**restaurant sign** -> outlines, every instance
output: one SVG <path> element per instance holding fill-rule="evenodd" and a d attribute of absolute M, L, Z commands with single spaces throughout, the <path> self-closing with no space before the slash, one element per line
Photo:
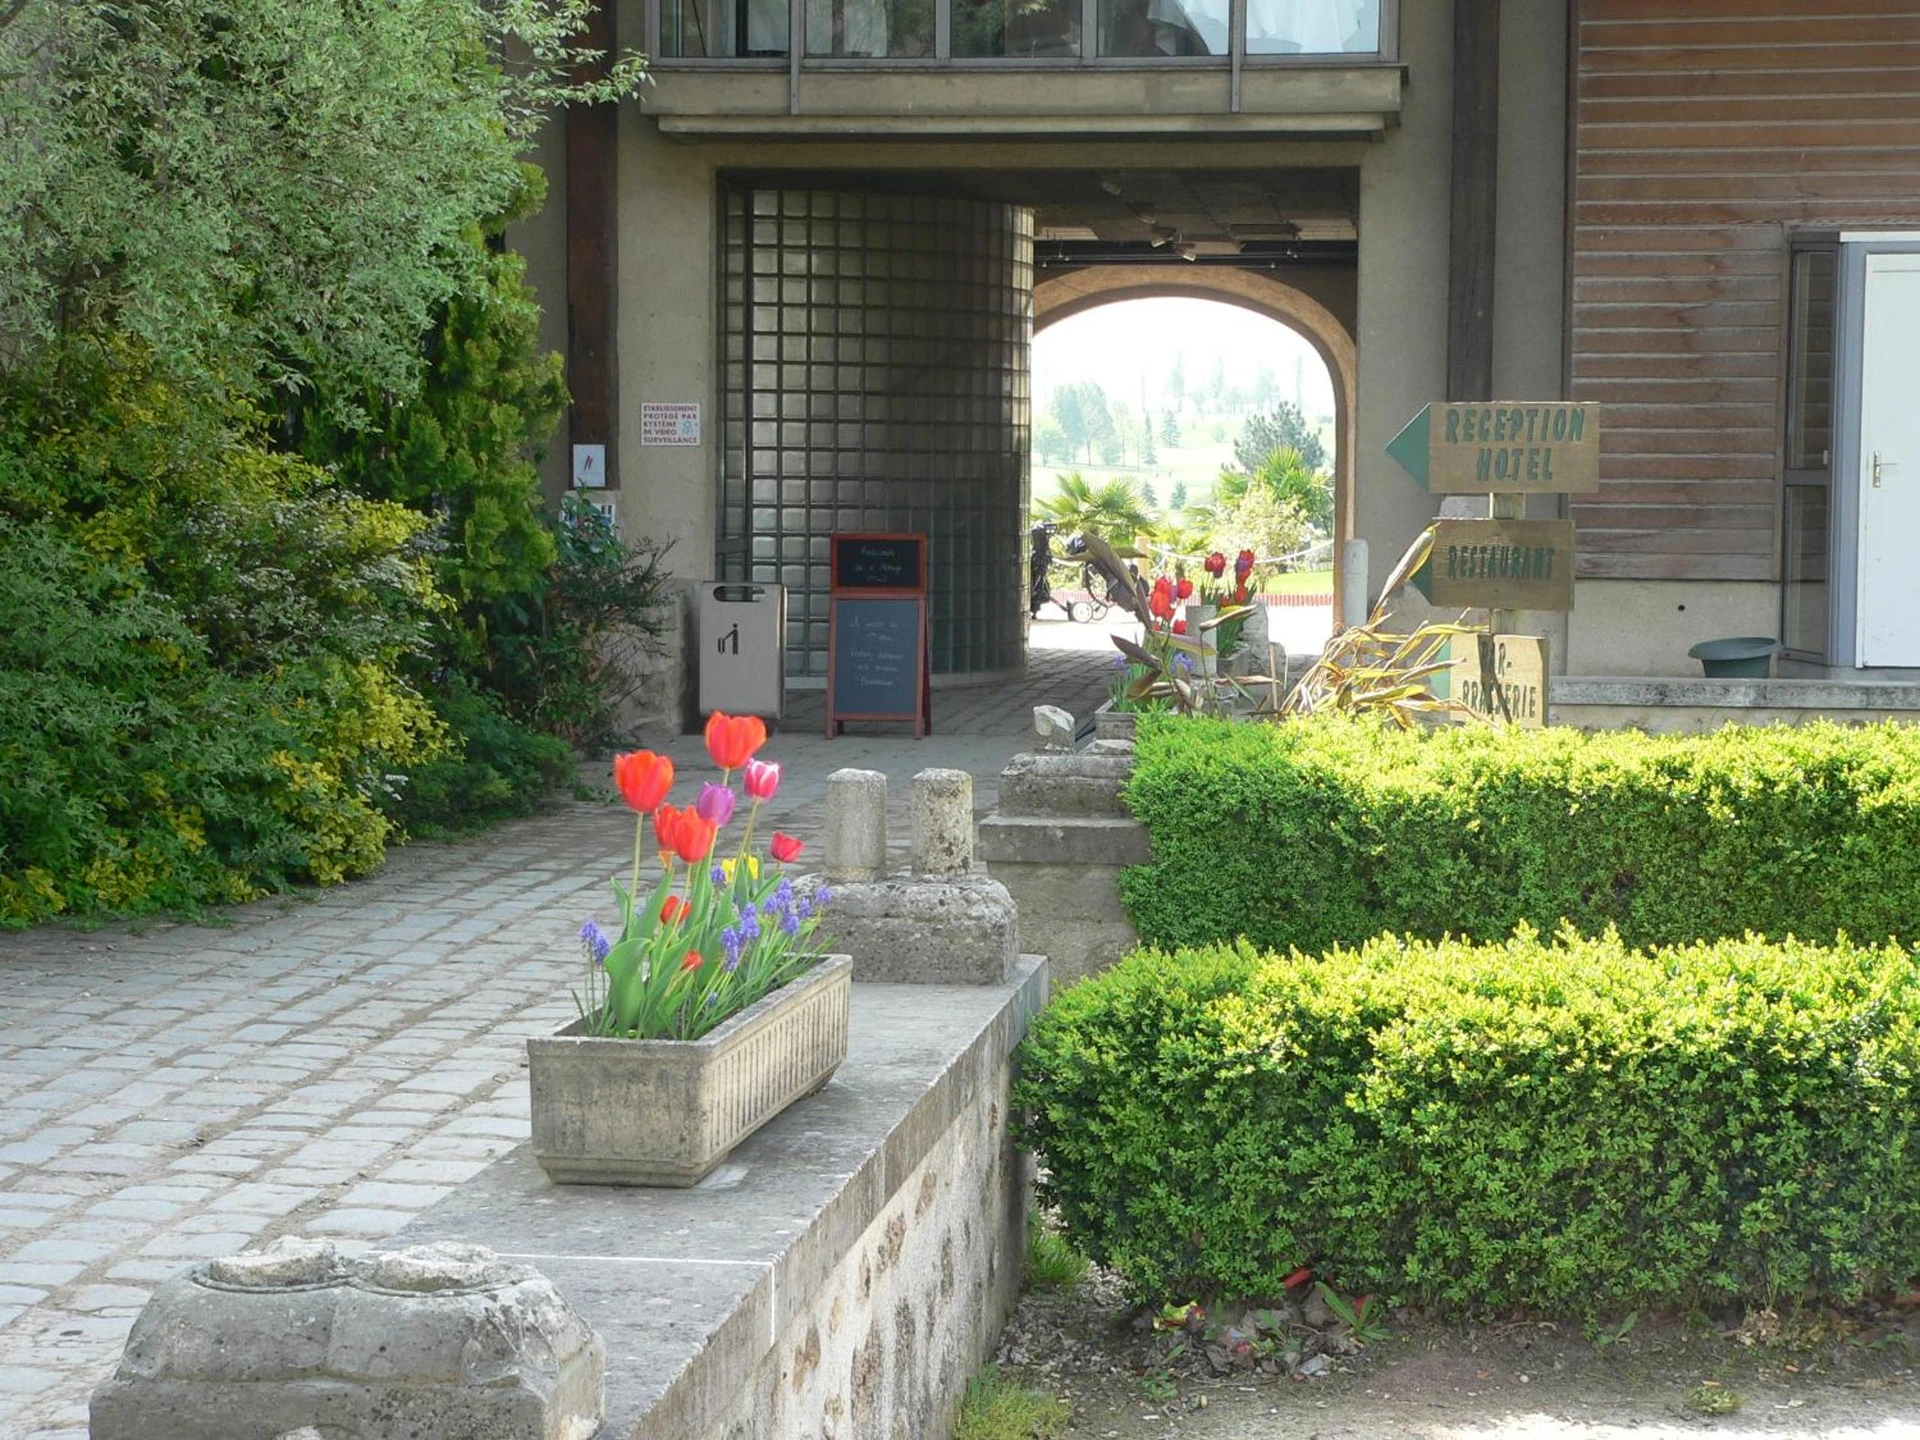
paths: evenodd
<path fill-rule="evenodd" d="M 1434 542 L 1430 556 L 1415 573 L 1411 582 L 1438 608 L 1569 611 L 1573 608 L 1574 528 L 1571 521 L 1444 518 L 1434 521 Z"/>

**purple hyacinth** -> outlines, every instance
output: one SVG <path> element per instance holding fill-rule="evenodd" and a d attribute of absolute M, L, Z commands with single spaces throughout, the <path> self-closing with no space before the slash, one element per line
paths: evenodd
<path fill-rule="evenodd" d="M 742 937 L 736 928 L 728 927 L 722 931 L 721 937 L 724 953 L 724 959 L 722 968 L 724 973 L 733 973 L 738 967 L 741 960 Z"/>
<path fill-rule="evenodd" d="M 751 942 L 760 938 L 761 928 L 757 911 L 749 906 L 740 917 L 739 928 L 743 940 Z"/>
<path fill-rule="evenodd" d="M 594 920 L 589 919 L 580 927 L 579 936 L 592 958 L 597 962 L 604 962 L 610 952 L 611 946 L 609 939 Z"/>
<path fill-rule="evenodd" d="M 823 885 L 814 892 L 813 899 L 813 908 L 817 910 L 826 908 L 831 902 L 832 897 L 830 889 Z"/>
<path fill-rule="evenodd" d="M 724 886 L 727 882 L 726 872 L 722 866 L 715 864 L 710 873 L 710 879 L 712 884 L 717 887 Z"/>
<path fill-rule="evenodd" d="M 801 918 L 796 908 L 789 908 L 782 914 L 779 922 L 780 928 L 788 937 L 798 936 L 801 926 Z"/>

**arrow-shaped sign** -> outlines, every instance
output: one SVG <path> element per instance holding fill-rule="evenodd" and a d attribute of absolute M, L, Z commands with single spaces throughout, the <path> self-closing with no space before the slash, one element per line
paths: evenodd
<path fill-rule="evenodd" d="M 1434 494 L 1530 494 L 1591 493 L 1599 486 L 1599 405 L 1592 403 L 1534 402 L 1434 403 L 1423 408 L 1388 445 L 1386 453 Z"/>

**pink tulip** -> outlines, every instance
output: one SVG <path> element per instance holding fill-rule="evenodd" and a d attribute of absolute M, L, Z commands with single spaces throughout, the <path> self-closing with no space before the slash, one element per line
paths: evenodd
<path fill-rule="evenodd" d="M 780 764 L 749 759 L 745 766 L 743 780 L 743 789 L 752 800 L 763 802 L 774 798 L 780 779 Z"/>

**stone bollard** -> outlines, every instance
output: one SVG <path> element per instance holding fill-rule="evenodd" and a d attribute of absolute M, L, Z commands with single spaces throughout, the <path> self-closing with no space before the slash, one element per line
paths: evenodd
<path fill-rule="evenodd" d="M 283 1237 L 263 1251 L 200 1264 L 161 1285 L 136 1320 L 116 1374 L 93 1392 L 90 1433 L 94 1440 L 255 1440 L 316 1434 L 332 1440 L 411 1440 L 415 1437 L 487 1437 L 492 1440 L 586 1440 L 604 1418 L 604 1349 L 598 1337 L 538 1272 L 475 1246 L 436 1243 L 349 1260 L 329 1242 Z"/>
<path fill-rule="evenodd" d="M 852 955 L 856 982 L 948 984 L 1004 984 L 1017 963 L 1017 917 L 1010 894 L 997 881 L 973 872 L 972 779 L 965 771 L 929 769 L 915 776 L 910 796 L 913 836 L 912 875 L 886 874 L 886 778 L 875 772 L 842 769 L 829 777 L 825 875 L 800 882 L 806 894 L 825 882 L 832 894 L 822 922 L 828 948 Z"/>
<path fill-rule="evenodd" d="M 971 773 L 955 769 L 927 768 L 913 776 L 909 805 L 912 830 L 912 869 L 916 874 L 940 877 L 969 875 L 973 867 L 974 839 L 973 791 Z"/>
<path fill-rule="evenodd" d="M 1075 747 L 1076 726 L 1074 716 L 1060 707 L 1041 705 L 1033 708 L 1033 744 L 1036 752 L 1070 751 Z"/>
<path fill-rule="evenodd" d="M 828 776 L 826 802 L 825 867 L 827 879 L 837 883 L 875 881 L 884 875 L 887 865 L 887 811 L 888 781 L 881 772 L 844 768 Z"/>

